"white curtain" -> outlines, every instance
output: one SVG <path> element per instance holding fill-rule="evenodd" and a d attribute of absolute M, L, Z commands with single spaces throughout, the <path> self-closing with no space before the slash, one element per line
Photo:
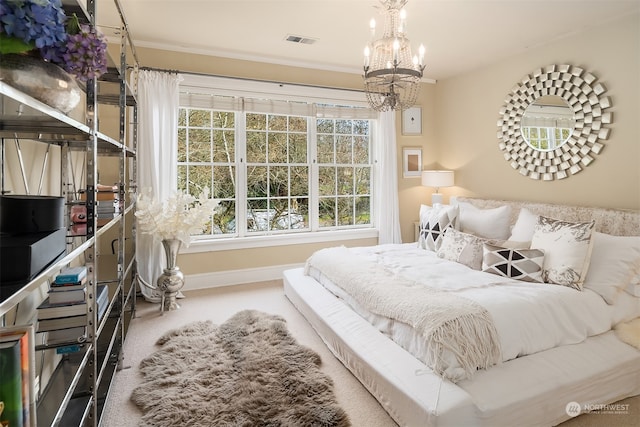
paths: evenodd
<path fill-rule="evenodd" d="M 398 191 L 396 134 L 395 121 L 395 111 L 381 112 L 379 118 L 377 153 L 378 196 L 377 217 L 379 233 L 379 244 L 396 243 L 402 243 L 400 229 Z"/>
<path fill-rule="evenodd" d="M 138 150 L 137 154 L 138 172 L 138 191 L 150 189 L 153 196 L 158 200 L 164 200 L 175 191 L 177 183 L 177 126 L 179 99 L 179 75 L 172 73 L 144 70 L 140 72 L 138 86 Z M 136 241 L 136 256 L 138 272 L 141 280 L 154 287 L 158 277 L 166 266 L 165 256 L 161 244 L 153 239 L 150 235 L 138 233 Z M 142 285 L 141 290 L 146 300 L 160 303 L 161 293 Z"/>

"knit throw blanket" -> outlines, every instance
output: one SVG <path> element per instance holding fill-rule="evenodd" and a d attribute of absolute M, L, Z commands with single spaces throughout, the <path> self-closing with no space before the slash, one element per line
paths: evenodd
<path fill-rule="evenodd" d="M 437 374 L 454 382 L 466 378 L 471 378 L 476 370 L 488 368 L 501 360 L 500 346 L 497 332 L 490 315 L 484 307 L 473 301 L 455 294 L 430 287 L 426 284 L 406 279 L 385 269 L 383 265 L 372 262 L 342 247 L 318 250 L 307 261 L 304 274 L 308 274 L 310 266 L 317 269 L 335 284 L 353 297 L 357 303 L 372 313 L 402 322 L 411 326 L 425 339 L 427 347 L 426 360 L 421 360 Z M 464 371 L 464 376 L 450 374 L 451 354 Z"/>

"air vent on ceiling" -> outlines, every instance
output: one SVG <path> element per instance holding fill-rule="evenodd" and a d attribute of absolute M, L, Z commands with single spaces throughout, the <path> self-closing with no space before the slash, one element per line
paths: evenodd
<path fill-rule="evenodd" d="M 294 35 L 289 34 L 285 39 L 287 41 L 295 43 L 306 44 L 313 44 L 317 42 L 317 39 L 306 37 Z"/>

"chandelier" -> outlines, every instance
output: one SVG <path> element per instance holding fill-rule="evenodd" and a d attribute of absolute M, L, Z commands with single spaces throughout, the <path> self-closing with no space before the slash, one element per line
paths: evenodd
<path fill-rule="evenodd" d="M 364 80 L 366 96 L 371 107 L 378 111 L 403 110 L 415 105 L 424 68 L 424 46 L 420 46 L 418 55 L 412 57 L 410 43 L 406 35 L 406 13 L 402 8 L 409 0 L 380 0 L 382 13 L 384 14 L 384 30 L 381 38 L 375 40 L 375 19 L 371 20 L 370 28 L 372 41 L 364 48 Z"/>

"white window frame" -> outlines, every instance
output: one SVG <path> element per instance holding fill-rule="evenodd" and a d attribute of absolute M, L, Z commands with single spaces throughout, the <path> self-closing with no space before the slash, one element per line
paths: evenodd
<path fill-rule="evenodd" d="M 284 101 L 315 102 L 324 104 L 345 105 L 368 107 L 365 95 L 362 91 L 335 89 L 301 85 L 189 74 L 183 75 L 180 85 L 180 92 L 254 98 L 266 97 Z M 261 235 L 241 235 L 194 239 L 189 247 L 183 247 L 180 253 L 192 253 L 292 245 L 374 238 L 378 237 L 377 223 L 375 214 L 379 200 L 376 194 L 379 187 L 376 181 L 377 126 L 371 126 L 371 142 L 370 153 L 372 165 L 371 182 L 373 190 L 371 197 L 371 227 L 317 231 L 317 212 L 310 212 L 310 232 Z M 310 144 L 311 167 L 317 170 L 316 151 L 315 144 Z M 246 201 L 246 189 L 238 187 L 237 192 L 238 204 Z M 317 197 L 318 188 L 312 179 L 309 198 Z M 236 144 L 245 144 L 244 137 L 236 133 Z M 244 209 L 239 209 L 238 221 L 242 221 Z"/>

